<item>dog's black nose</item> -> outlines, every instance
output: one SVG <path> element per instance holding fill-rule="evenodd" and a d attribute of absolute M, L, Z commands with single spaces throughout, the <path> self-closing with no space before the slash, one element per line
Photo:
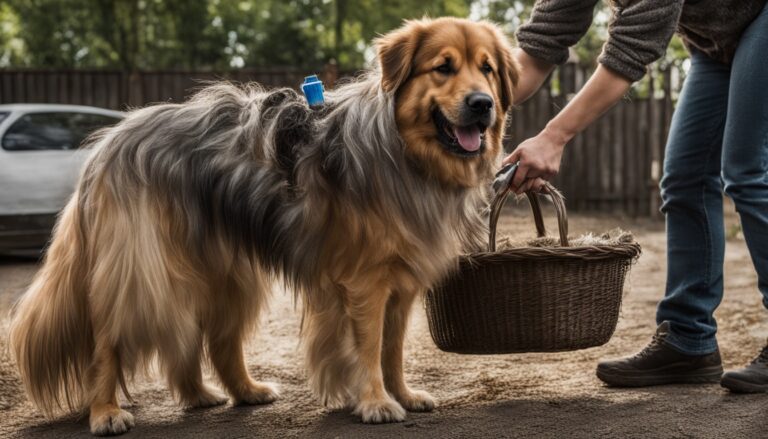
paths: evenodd
<path fill-rule="evenodd" d="M 465 99 L 466 104 L 474 113 L 481 114 L 487 113 L 493 106 L 494 102 L 491 96 L 485 93 L 479 92 L 474 92 L 467 95 Z"/>

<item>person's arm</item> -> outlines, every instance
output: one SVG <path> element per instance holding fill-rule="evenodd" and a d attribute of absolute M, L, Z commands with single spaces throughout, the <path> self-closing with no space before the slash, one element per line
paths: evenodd
<path fill-rule="evenodd" d="M 513 180 L 513 186 L 518 193 L 531 189 L 538 191 L 544 183 L 558 173 L 564 147 L 574 136 L 583 130 L 620 100 L 629 89 L 632 83 L 628 78 L 600 65 L 584 87 L 566 106 L 538 135 L 523 142 L 505 159 L 504 163 L 521 162 Z"/>
<path fill-rule="evenodd" d="M 551 72 L 555 69 L 555 64 L 541 60 L 530 55 L 520 48 L 513 49 L 513 56 L 520 67 L 520 74 L 518 82 L 513 93 L 514 101 L 514 105 L 521 104 L 532 96 L 542 85 Z"/>
<path fill-rule="evenodd" d="M 556 65 L 563 64 L 568 60 L 570 47 L 580 40 L 587 31 L 592 21 L 594 8 L 598 0 L 540 0 L 535 3 L 529 20 L 517 29 L 516 38 L 519 48 L 514 49 L 513 55 L 521 69 L 518 83 L 513 92 L 514 104 L 519 104 L 527 100 L 539 89 Z"/>
<path fill-rule="evenodd" d="M 591 78 L 570 103 L 535 137 L 522 142 L 513 153 L 504 159 L 504 163 L 519 161 L 520 165 L 513 181 L 513 188 L 519 193 L 528 189 L 539 190 L 544 183 L 558 173 L 565 144 L 615 104 L 627 91 L 631 84 L 645 76 L 647 65 L 662 57 L 677 26 L 684 0 L 614 0 L 614 16 L 609 28 L 609 37 L 598 60 L 599 66 Z M 582 22 L 586 0 L 538 0 L 530 22 L 523 26 L 518 34 L 520 45 L 529 55 L 558 64 L 564 61 L 563 44 L 573 40 L 560 38 L 558 31 L 562 28 L 568 30 L 573 22 Z"/>

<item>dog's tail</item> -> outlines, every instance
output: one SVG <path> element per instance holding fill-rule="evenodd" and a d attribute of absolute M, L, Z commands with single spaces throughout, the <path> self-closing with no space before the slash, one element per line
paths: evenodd
<path fill-rule="evenodd" d="M 85 375 L 93 354 L 93 333 L 87 305 L 87 288 L 86 247 L 76 194 L 64 209 L 54 231 L 53 239 L 42 267 L 28 290 L 16 305 L 10 331 L 10 343 L 28 395 L 44 414 L 51 415 L 61 409 L 78 410 L 83 408 L 85 391 L 84 386 Z"/>

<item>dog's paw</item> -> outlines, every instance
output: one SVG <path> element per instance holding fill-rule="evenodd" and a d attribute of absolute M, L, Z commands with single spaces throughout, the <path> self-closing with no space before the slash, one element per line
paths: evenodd
<path fill-rule="evenodd" d="M 398 395 L 396 398 L 401 405 L 408 411 L 417 412 L 430 412 L 436 407 L 436 401 L 427 391 L 414 390 L 416 391 L 410 391 L 404 395 Z"/>
<path fill-rule="evenodd" d="M 277 384 L 266 382 L 253 382 L 239 395 L 235 399 L 235 404 L 243 404 L 252 405 L 272 403 L 279 398 L 279 392 Z"/>
<path fill-rule="evenodd" d="M 209 389 L 202 389 L 196 394 L 185 398 L 185 405 L 189 408 L 207 408 L 222 405 L 228 403 L 228 398 L 224 395 L 215 390 Z"/>
<path fill-rule="evenodd" d="M 132 414 L 115 406 L 109 406 L 101 409 L 92 409 L 90 419 L 90 430 L 93 435 L 102 436 L 117 435 L 125 433 L 135 426 L 134 418 Z"/>
<path fill-rule="evenodd" d="M 385 399 L 363 400 L 358 403 L 353 413 L 361 417 L 363 423 L 382 423 L 401 422 L 405 420 L 406 416 L 406 411 L 398 402 L 390 398 Z"/>

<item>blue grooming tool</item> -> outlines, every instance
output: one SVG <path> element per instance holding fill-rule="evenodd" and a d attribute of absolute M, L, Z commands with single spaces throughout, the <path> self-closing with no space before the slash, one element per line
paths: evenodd
<path fill-rule="evenodd" d="M 301 88 L 310 106 L 318 106 L 324 104 L 324 98 L 323 94 L 324 90 L 322 82 L 318 79 L 317 75 L 309 75 L 311 76 L 306 76 Z"/>

